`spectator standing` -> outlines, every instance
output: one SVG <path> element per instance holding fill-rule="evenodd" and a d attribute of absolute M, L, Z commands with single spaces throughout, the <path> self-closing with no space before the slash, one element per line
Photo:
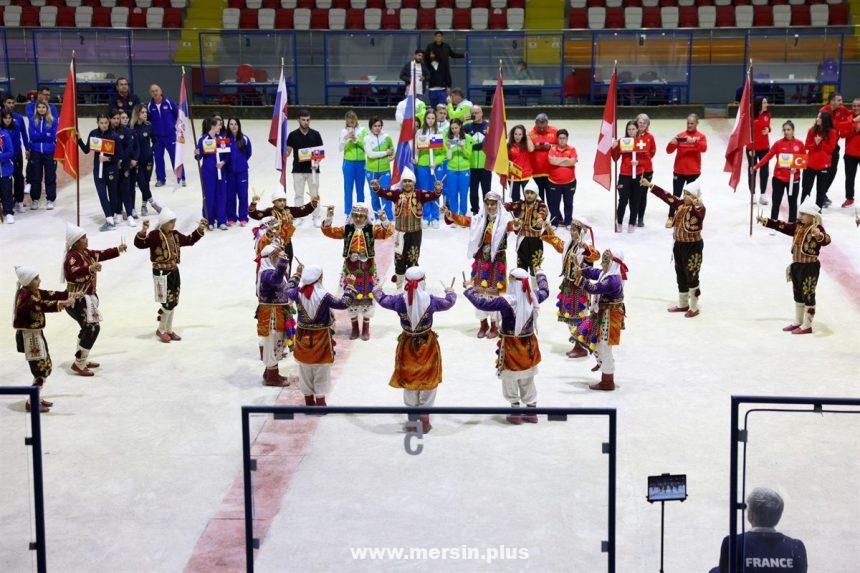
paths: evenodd
<path fill-rule="evenodd" d="M 514 202 L 519 201 L 523 190 L 527 183 L 531 180 L 533 171 L 531 161 L 534 150 L 534 145 L 531 139 L 527 135 L 525 126 L 521 125 L 516 125 L 510 131 L 507 145 L 509 161 L 511 168 L 509 171 L 509 178 L 512 183 L 511 197 Z"/>
<path fill-rule="evenodd" d="M 152 124 L 148 118 L 148 108 L 140 104 L 133 110 L 131 124 L 138 152 L 136 166 L 133 170 L 132 181 L 141 190 L 141 216 L 149 216 L 148 206 L 152 207 L 158 214 L 162 210 L 152 197 L 150 187 L 151 175 L 153 171 L 155 138 Z"/>
<path fill-rule="evenodd" d="M 24 156 L 29 157 L 29 141 L 26 124 L 23 117 L 14 111 L 15 105 L 15 98 L 9 93 L 4 98 L 3 109 L 8 112 L 14 124 L 4 126 L 10 133 L 14 153 L 13 158 L 13 194 L 15 206 L 15 211 L 21 213 L 25 212 L 24 201 L 25 180 L 24 173 Z"/>
<path fill-rule="evenodd" d="M 360 127 L 357 115 L 352 109 L 345 116 L 345 127 L 341 131 L 339 138 L 339 146 L 343 154 L 342 170 L 344 185 L 344 212 L 347 216 L 352 212 L 353 194 L 353 189 L 358 203 L 364 203 L 364 191 L 366 164 L 364 146 L 364 140 L 368 131 Z"/>
<path fill-rule="evenodd" d="M 576 188 L 576 180 L 575 169 L 578 159 L 575 147 L 568 145 L 569 133 L 565 128 L 557 131 L 557 144 L 552 147 L 548 153 L 548 159 L 549 165 L 548 176 L 550 184 L 549 193 L 549 206 L 551 214 L 551 223 L 555 226 L 569 227 L 572 221 L 573 205 Z M 560 208 L 563 201 L 563 214 Z"/>
<path fill-rule="evenodd" d="M 250 138 L 243 133 L 240 118 L 230 118 L 227 123 L 231 149 L 228 173 L 226 208 L 227 225 L 232 226 L 237 223 L 244 228 L 248 222 L 249 159 L 252 155 L 252 146 Z"/>
<path fill-rule="evenodd" d="M 471 121 L 471 114 L 472 102 L 465 98 L 461 88 L 453 88 L 447 106 L 447 116 L 449 120 L 458 119 L 465 125 Z"/>
<path fill-rule="evenodd" d="M 114 93 L 110 95 L 109 108 L 110 112 L 121 110 L 125 110 L 130 116 L 134 108 L 141 104 L 139 97 L 130 91 L 130 87 L 128 79 L 124 77 L 116 78 Z"/>
<path fill-rule="evenodd" d="M 772 180 L 772 192 L 771 219 L 778 219 L 781 204 L 783 195 L 787 195 L 788 207 L 788 221 L 792 223 L 796 221 L 798 208 L 799 182 L 800 176 L 796 169 L 781 167 L 777 163 Z M 756 170 L 761 169 L 774 157 L 784 153 L 793 155 L 803 153 L 805 149 L 804 142 L 796 138 L 794 134 L 795 128 L 793 122 L 787 120 L 782 127 L 784 137 L 774 143 L 770 150 L 752 169 Z M 788 185 L 793 181 L 790 189 Z"/>
<path fill-rule="evenodd" d="M 621 232 L 625 212 L 629 203 L 629 216 L 628 233 L 634 231 L 639 211 L 639 198 L 637 192 L 640 186 L 640 180 L 639 176 L 643 173 L 638 152 L 635 161 L 633 157 L 635 148 L 622 150 L 619 139 L 612 142 L 612 156 L 613 160 L 621 159 L 619 174 L 617 185 L 618 193 L 618 203 L 616 211 L 615 232 Z M 638 133 L 638 127 L 636 121 L 628 121 L 625 128 L 625 138 L 635 139 Z"/>
<path fill-rule="evenodd" d="M 548 157 L 550 149 L 557 143 L 557 129 L 549 124 L 548 115 L 541 113 L 536 117 L 534 126 L 529 135 L 534 147 L 531 158 L 532 176 L 538 188 L 541 201 L 547 202 L 546 196 L 550 188 L 550 184 L 548 176 L 550 168 Z"/>
<path fill-rule="evenodd" d="M 40 102 L 45 102 L 49 107 L 52 118 L 59 118 L 59 112 L 55 105 L 50 103 L 51 97 L 51 90 L 49 86 L 40 86 L 37 92 L 36 99 L 31 100 L 26 103 L 24 117 L 26 118 L 28 129 L 36 110 L 36 105 Z M 32 165 L 30 154 L 27 155 L 28 161 L 25 172 L 25 177 L 26 181 L 24 193 L 30 195 L 32 184 Z M 41 188 L 37 195 L 41 197 Z"/>
<path fill-rule="evenodd" d="M 808 156 L 808 164 L 803 173 L 802 180 L 801 204 L 810 194 L 814 184 L 816 188 L 816 196 L 815 201 L 819 208 L 823 208 L 827 199 L 826 195 L 830 180 L 829 176 L 832 166 L 834 148 L 838 146 L 838 134 L 834 127 L 832 115 L 826 111 L 820 111 L 813 126 L 809 130 L 806 137 L 805 145 Z"/>
<path fill-rule="evenodd" d="M 229 139 L 221 135 L 223 121 L 213 116 L 203 120 L 202 135 L 199 139 L 195 151 L 195 157 L 201 158 L 201 182 L 203 186 L 206 204 L 206 216 L 209 222 L 209 229 L 213 231 L 216 227 L 222 230 L 227 230 L 226 219 L 226 205 L 228 166 L 230 152 L 225 147 L 229 148 Z"/>
<path fill-rule="evenodd" d="M 828 104 L 822 107 L 819 111 L 831 113 L 833 124 L 839 134 L 843 131 L 846 124 L 853 121 L 853 115 L 851 110 L 844 106 L 843 98 L 841 94 L 837 92 L 832 92 L 828 97 Z M 829 171 L 825 181 L 825 194 L 823 207 L 828 207 L 832 204 L 826 194 L 832 184 L 838 170 L 839 156 L 840 149 L 837 138 L 836 145 L 832 151 Z"/>
<path fill-rule="evenodd" d="M 676 153 L 673 172 L 673 195 L 681 198 L 685 185 L 697 179 L 701 176 L 701 156 L 707 149 L 707 140 L 705 135 L 698 131 L 699 118 L 697 114 L 690 114 L 687 118 L 687 127 L 685 131 L 678 134 L 668 143 L 666 151 L 670 154 Z M 674 207 L 670 206 L 666 228 L 672 228 L 675 211 Z"/>
<path fill-rule="evenodd" d="M 468 53 L 460 53 L 453 50 L 450 45 L 444 42 L 444 34 L 440 31 L 434 32 L 434 41 L 427 46 L 425 53 L 432 79 L 434 71 L 439 73 L 439 83 L 443 85 L 435 85 L 431 82 L 429 90 L 430 106 L 434 107 L 440 103 L 447 103 L 448 91 L 452 86 L 452 78 L 450 68 L 450 58 L 458 59 L 466 57 Z"/>
<path fill-rule="evenodd" d="M 484 118 L 481 106 L 472 105 L 471 110 L 471 121 L 464 126 L 464 132 L 472 137 L 473 146 L 470 162 L 470 207 L 473 215 L 478 213 L 484 197 L 490 191 L 492 182 L 492 172 L 485 169 L 486 155 L 482 149 L 489 123 Z M 478 193 L 480 187 L 480 198 Z"/>
<path fill-rule="evenodd" d="M 323 141 L 320 133 L 310 127 L 310 113 L 306 108 L 298 111 L 298 128 L 289 133 L 287 140 L 287 157 L 293 156 L 292 172 L 293 176 L 295 206 L 299 207 L 305 204 L 305 186 L 311 199 L 318 199 L 319 195 L 318 166 L 314 160 L 300 160 L 299 151 L 303 149 L 323 146 Z M 322 219 L 319 205 L 317 205 L 312 215 L 314 226 L 320 227 Z M 294 224 L 299 225 L 304 219 L 297 219 Z"/>
<path fill-rule="evenodd" d="M 14 129 L 14 120 L 11 115 L 11 113 L 4 109 L 0 114 L 0 204 L 5 215 L 5 222 L 8 224 L 14 224 L 14 209 L 13 176 L 15 168 L 14 161 L 15 152 L 12 141 L 11 129 Z"/>
<path fill-rule="evenodd" d="M 124 110 L 117 110 L 112 113 L 112 126 L 116 122 L 115 129 L 118 141 L 118 151 L 120 158 L 118 174 L 118 192 L 127 220 L 127 224 L 132 227 L 136 227 L 137 214 L 135 210 L 135 190 L 134 181 L 132 176 L 137 165 L 137 159 L 139 152 L 133 130 L 129 126 L 129 114 Z M 117 213 L 118 221 L 122 220 L 122 209 Z"/>
<path fill-rule="evenodd" d="M 855 98 L 852 103 L 852 121 L 843 123 L 840 129 L 840 135 L 845 138 L 845 152 L 844 156 L 846 173 L 845 180 L 845 200 L 842 205 L 843 209 L 854 205 L 854 192 L 855 180 L 858 164 L 860 161 L 860 98 Z"/>
<path fill-rule="evenodd" d="M 650 118 L 647 114 L 641 113 L 636 117 L 636 122 L 638 129 L 638 137 L 645 142 L 644 152 L 637 152 L 637 160 L 642 173 L 642 176 L 650 182 L 653 178 L 653 158 L 656 154 L 656 142 L 649 130 L 650 126 Z M 640 184 L 633 192 L 637 194 L 638 214 L 636 222 L 636 227 L 644 227 L 644 216 L 647 203 L 648 189 Z"/>
<path fill-rule="evenodd" d="M 753 142 L 749 148 L 750 164 L 754 164 L 760 161 L 768 152 L 770 148 L 769 135 L 771 131 L 771 115 L 767 98 L 757 96 L 754 101 L 753 136 Z M 768 205 L 768 200 L 766 195 L 767 183 L 769 176 L 769 164 L 764 164 L 760 171 L 760 185 L 759 204 Z M 752 193 L 755 186 L 754 178 L 751 172 L 750 187 Z"/>
<path fill-rule="evenodd" d="M 117 187 L 118 183 L 117 176 L 119 156 L 119 144 L 115 130 L 111 129 L 110 120 L 106 114 L 100 114 L 97 118 L 97 128 L 90 132 L 85 142 L 78 136 L 78 144 L 81 150 L 87 154 L 92 151 L 94 155 L 93 179 L 106 222 L 98 230 L 102 232 L 117 229 L 114 214 L 122 211 Z"/>
<path fill-rule="evenodd" d="M 410 89 L 413 76 L 416 82 L 415 94 L 420 97 L 424 95 L 424 89 L 429 77 L 429 73 L 426 65 L 424 61 L 424 52 L 419 49 L 414 52 L 413 59 L 408 62 L 401 68 L 399 79 L 405 83 L 405 95 L 411 94 Z"/>
<path fill-rule="evenodd" d="M 57 117 L 52 114 L 51 106 L 44 101 L 39 101 L 35 106 L 34 113 L 29 122 L 29 127 L 31 178 L 31 201 L 30 210 L 37 210 L 39 206 L 43 179 L 45 184 L 46 202 L 46 210 L 53 210 L 53 203 L 56 199 L 56 171 L 57 163 L 53 156 L 55 151 L 57 127 Z"/>
<path fill-rule="evenodd" d="M 467 200 L 470 189 L 470 171 L 473 142 L 472 137 L 463 131 L 463 125 L 460 119 L 456 118 L 451 120 L 447 136 L 448 145 L 447 150 L 447 169 L 448 176 L 445 182 L 446 205 L 453 212 L 459 215 L 465 215 L 467 208 Z"/>
<path fill-rule="evenodd" d="M 416 188 L 422 191 L 429 191 L 436 188 L 436 183 L 445 181 L 447 174 L 447 149 L 448 145 L 445 139 L 445 134 L 440 127 L 436 112 L 428 109 L 424 119 L 424 123 L 416 133 L 417 165 L 416 173 L 417 181 Z M 423 210 L 423 227 L 439 229 L 439 205 L 433 201 L 425 204 Z"/>
<path fill-rule="evenodd" d="M 391 201 L 385 198 L 381 198 L 373 188 L 372 181 L 377 181 L 381 189 L 389 189 L 391 181 L 391 162 L 395 152 L 395 147 L 392 139 L 387 133 L 383 132 L 383 120 L 377 116 L 373 116 L 368 122 L 369 132 L 364 136 L 363 143 L 366 160 L 365 175 L 370 188 L 371 202 L 374 212 L 384 209 L 389 220 L 394 220 L 393 206 Z"/>
<path fill-rule="evenodd" d="M 152 123 L 155 136 L 155 147 L 154 158 L 156 177 L 155 187 L 165 186 L 166 180 L 166 174 L 164 158 L 165 150 L 168 154 L 171 164 L 171 168 L 175 166 L 176 125 L 178 118 L 178 108 L 175 102 L 165 97 L 159 85 L 153 84 L 150 88 L 151 99 L 148 105 L 149 119 Z M 186 186 L 184 173 L 177 183 Z"/>

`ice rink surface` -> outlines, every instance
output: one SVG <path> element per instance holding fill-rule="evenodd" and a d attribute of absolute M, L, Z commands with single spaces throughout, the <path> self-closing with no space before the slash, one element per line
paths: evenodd
<path fill-rule="evenodd" d="M 780 331 L 793 317 L 792 293 L 783 272 L 791 260 L 789 237 L 757 228 L 749 237 L 746 182 L 733 195 L 722 170 L 730 120 L 708 120 L 699 127 L 710 139 L 703 163 L 703 200 L 707 208 L 700 317 L 693 319 L 665 312 L 677 297 L 665 204 L 649 196 L 646 227 L 631 234 L 612 233 L 612 195 L 591 181 L 599 121 L 552 122 L 570 130 L 580 158 L 574 216 L 584 216 L 595 226 L 597 247 L 623 248 L 630 271 L 626 287 L 627 325 L 616 353 L 616 393 L 592 393 L 585 386 L 597 380 L 592 359 L 568 359 L 568 332 L 554 317 L 561 256 L 548 250 L 544 266 L 552 289 L 538 320 L 543 359 L 537 379 L 538 405 L 618 408 L 618 572 L 658 570 L 660 508 L 645 501 L 648 474 L 687 473 L 689 500 L 667 506 L 666 571 L 705 571 L 717 563 L 720 543 L 728 528 L 729 395 L 858 396 L 860 358 L 860 251 L 853 210 L 841 209 L 845 177 L 841 162 L 823 221 L 834 242 L 823 250 L 814 335 L 796 337 Z M 98 282 L 104 321 L 92 358 L 103 364 L 93 379 L 69 374 L 78 328 L 66 314 L 49 315 L 46 334 L 55 366 L 44 392 L 56 405 L 43 421 L 48 561 L 51 570 L 74 572 L 236 571 L 243 565 L 241 519 L 241 439 L 239 406 L 299 402 L 298 389 L 263 388 L 255 327 L 254 263 L 250 228 L 211 232 L 181 255 L 182 293 L 174 324 L 184 341 L 165 345 L 155 340 L 156 314 L 148 253 L 134 249 L 105 265 Z M 607 437 L 600 419 L 511 427 L 494 417 L 439 418 L 421 456 L 406 456 L 400 419 L 331 416 L 267 433 L 275 440 L 257 445 L 261 467 L 288 473 L 273 490 L 256 498 L 258 516 L 267 520 L 257 570 L 480 570 L 599 571 L 606 567 L 598 545 L 605 535 L 606 465 L 599 446 Z M 806 542 L 811 571 L 855 572 L 860 482 L 856 418 L 757 413 L 751 417 L 747 484 L 775 487 L 786 499 L 781 530 Z M 453 310 L 435 317 L 445 366 L 437 406 L 505 406 L 494 371 L 495 341 L 476 340 L 474 310 L 461 295 Z M 338 354 L 330 405 L 401 405 L 403 396 L 388 385 L 399 326 L 394 313 L 377 308 L 370 342 L 348 341 L 346 317 L 338 316 Z M 26 457 L 22 400 L 3 399 L 0 408 L 0 571 L 29 571 Z M 52 212 L 24 213 L 15 225 L 0 225 L 0 244 L 6 275 L 0 282 L 0 300 L 13 300 L 15 263 L 38 268 L 45 288 L 58 288 L 66 221 L 74 221 L 74 185 L 65 185 Z M 502 545 L 528 548 L 530 559 L 487 564 L 468 561 L 359 561 L 349 553 L 352 546 L 489 547 Z M 421 260 L 433 292 L 468 268 L 466 229 L 425 230 Z M 295 252 L 303 262 L 322 265 L 326 287 L 335 289 L 341 262 L 341 242 L 324 238 L 308 221 L 294 236 Z M 337 205 L 337 221 L 342 222 L 343 188 L 336 142 L 340 121 L 313 121 L 330 150 L 321 172 L 322 203 Z M 244 124 L 254 144 L 251 183 L 264 197 L 278 184 L 266 121 Z M 101 215 L 91 176 L 82 181 L 82 223 L 95 250 L 133 241 L 134 228 L 98 233 Z M 154 188 L 155 199 L 179 213 L 178 229 L 190 233 L 200 215 L 200 186 L 192 169 L 188 188 Z M 5 385 L 29 385 L 32 380 L 22 355 L 16 353 L 8 303 L 0 314 L 9 331 L 1 352 Z M 665 153 L 666 142 L 685 127 L 682 119 L 652 124 L 659 151 L 655 159 L 655 183 L 671 189 L 672 157 Z M 380 245 L 377 264 L 388 270 L 393 251 Z M 396 140 L 396 124 L 386 125 Z"/>

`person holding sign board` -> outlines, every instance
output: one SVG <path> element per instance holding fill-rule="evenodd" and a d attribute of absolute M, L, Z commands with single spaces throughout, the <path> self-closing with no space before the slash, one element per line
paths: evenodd
<path fill-rule="evenodd" d="M 203 120 L 203 135 L 199 138 L 195 152 L 196 159 L 202 157 L 201 176 L 206 204 L 206 213 L 210 220 L 209 229 L 214 230 L 216 226 L 222 230 L 227 230 L 226 220 L 227 174 L 226 168 L 230 151 L 230 138 L 221 135 L 222 119 L 215 117 Z"/>
<path fill-rule="evenodd" d="M 310 128 L 310 112 L 304 108 L 298 111 L 298 128 L 289 133 L 286 143 L 287 147 L 286 158 L 293 154 L 293 164 L 292 168 L 295 206 L 302 206 L 305 202 L 305 186 L 312 200 L 319 197 L 318 162 L 314 165 L 310 156 L 304 155 L 300 156 L 299 150 L 323 147 L 323 141 L 319 132 Z M 319 227 L 321 222 L 321 211 L 317 207 L 313 213 L 313 221 L 315 226 Z M 300 225 L 303 219 L 296 219 L 296 225 Z"/>
<path fill-rule="evenodd" d="M 437 182 L 444 182 L 447 175 L 447 144 L 438 124 L 436 111 L 428 110 L 425 116 L 423 125 L 416 133 L 417 161 L 416 165 L 417 187 L 423 190 L 435 189 Z M 423 227 L 439 228 L 439 206 L 435 201 L 426 203 L 423 210 Z"/>
<path fill-rule="evenodd" d="M 117 144 L 117 135 L 110 127 L 110 121 L 107 115 L 101 113 L 97 118 L 97 128 L 91 131 L 85 142 L 78 137 L 78 145 L 84 153 L 94 152 L 94 165 L 93 177 L 99 199 L 105 218 L 105 223 L 98 229 L 103 232 L 116 229 L 114 213 L 121 209 L 117 186 L 118 182 L 117 175 L 118 167 Z"/>
<path fill-rule="evenodd" d="M 638 160 L 636 143 L 644 148 L 647 144 L 638 135 L 638 127 L 635 121 L 628 121 L 625 128 L 625 137 L 612 143 L 612 156 L 613 160 L 621 159 L 619 180 L 617 185 L 618 191 L 618 203 L 616 213 L 615 232 L 621 232 L 626 208 L 629 202 L 630 210 L 629 221 L 627 231 L 632 234 L 637 223 L 640 210 L 638 189 L 641 185 L 637 177 L 643 175 L 645 169 Z"/>
<path fill-rule="evenodd" d="M 777 165 L 772 180 L 772 193 L 771 220 L 778 217 L 783 196 L 787 190 L 789 210 L 788 222 L 796 221 L 799 190 L 799 171 L 805 167 L 805 145 L 794 137 L 794 124 L 789 120 L 784 123 L 782 127 L 784 137 L 773 144 L 768 153 L 752 168 L 756 171 L 763 168 L 774 157 L 778 157 Z"/>

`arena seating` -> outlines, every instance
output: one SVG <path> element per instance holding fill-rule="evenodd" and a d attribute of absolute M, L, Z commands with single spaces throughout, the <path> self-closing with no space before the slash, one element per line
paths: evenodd
<path fill-rule="evenodd" d="M 104 28 L 182 28 L 183 10 L 188 6 L 188 0 L 18 0 L 0 0 L 0 19 L 5 27 L 34 27 L 51 28 L 55 27 Z"/>

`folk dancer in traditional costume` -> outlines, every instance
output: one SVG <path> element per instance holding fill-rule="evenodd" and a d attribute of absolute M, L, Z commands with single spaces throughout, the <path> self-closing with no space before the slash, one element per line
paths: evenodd
<path fill-rule="evenodd" d="M 426 276 L 422 269 L 416 266 L 408 268 L 405 274 L 405 294 L 386 295 L 378 286 L 374 291 L 375 299 L 380 306 L 398 313 L 403 331 L 399 336 L 395 356 L 395 367 L 389 383 L 391 387 L 404 389 L 404 405 L 411 407 L 433 407 L 438 386 L 442 380 L 442 360 L 437 334 L 432 328 L 434 313 L 448 310 L 456 303 L 456 295 L 453 290 L 453 280 L 450 287 L 445 287 L 445 297 L 437 297 L 426 292 Z M 424 434 L 432 428 L 428 413 L 420 416 Z"/>
<path fill-rule="evenodd" d="M 260 265 L 257 275 L 257 287 L 258 305 L 256 314 L 257 322 L 257 333 L 260 340 L 261 358 L 265 365 L 263 377 L 264 384 L 268 386 L 288 386 L 290 382 L 288 378 L 280 375 L 278 365 L 287 351 L 292 349 L 295 337 L 295 324 L 293 303 L 287 296 L 289 285 L 286 274 L 289 258 L 284 252 L 282 247 L 270 244 L 262 249 Z"/>
<path fill-rule="evenodd" d="M 685 184 L 683 190 L 683 198 L 678 198 L 652 183 L 643 177 L 640 181 L 641 185 L 669 205 L 674 212 L 672 218 L 673 236 L 674 240 L 673 253 L 679 296 L 678 306 L 669 307 L 668 311 L 675 313 L 683 312 L 688 319 L 699 315 L 698 303 L 701 292 L 699 285 L 699 275 L 703 260 L 703 247 L 702 232 L 706 209 L 701 200 L 701 178 Z"/>
<path fill-rule="evenodd" d="M 538 186 L 533 179 L 525 186 L 524 193 L 525 199 L 506 203 L 504 207 L 518 220 L 517 261 L 517 266 L 533 273 L 541 266 L 543 259 L 543 247 L 541 238 L 545 232 L 545 223 L 548 219 L 548 209 L 545 203 L 538 199 Z"/>
<path fill-rule="evenodd" d="M 334 207 L 329 207 L 321 231 L 326 237 L 343 240 L 343 255 L 344 260 L 341 281 L 350 276 L 355 276 L 356 297 L 349 306 L 349 313 L 351 321 L 351 341 L 360 337 L 365 341 L 370 340 L 370 319 L 374 314 L 373 299 L 373 291 L 375 287 L 376 268 L 375 261 L 375 240 L 391 238 L 395 230 L 386 217 L 384 210 L 379 211 L 380 224 L 374 225 L 369 222 L 369 209 L 366 203 L 354 203 L 350 221 L 343 227 L 331 227 Z M 359 322 L 362 318 L 361 332 L 359 335 Z"/>
<path fill-rule="evenodd" d="M 49 291 L 40 289 L 40 277 L 34 269 L 22 266 L 16 266 L 17 284 L 13 323 L 13 327 L 16 331 L 16 344 L 18 352 L 24 353 L 34 379 L 33 385 L 42 388 L 52 371 L 52 362 L 43 332 L 45 325 L 45 312 L 59 312 L 73 304 L 81 295 L 65 292 Z M 48 412 L 53 403 L 40 399 L 39 412 Z M 28 400 L 25 407 L 27 411 L 31 411 L 32 406 Z"/>
<path fill-rule="evenodd" d="M 513 408 L 519 408 L 523 402 L 527 407 L 536 407 L 536 391 L 534 380 L 541 357 L 538 340 L 535 334 L 535 319 L 537 315 L 538 305 L 548 297 L 548 284 L 545 274 L 538 268 L 536 272 L 537 292 L 532 292 L 529 273 L 520 267 L 512 271 L 509 276 L 511 286 L 509 294 L 493 297 L 482 296 L 474 287 L 467 288 L 463 294 L 477 308 L 486 312 L 499 312 L 502 320 L 501 335 L 498 345 L 497 372 L 503 383 L 503 395 Z M 537 423 L 537 415 L 527 415 L 511 414 L 506 417 L 510 423 L 518 425 L 524 422 Z"/>
<path fill-rule="evenodd" d="M 196 229 L 189 235 L 185 235 L 175 230 L 176 214 L 168 208 L 163 208 L 158 217 L 156 230 L 149 232 L 149 220 L 144 221 L 142 229 L 135 235 L 134 246 L 140 249 L 149 249 L 153 272 L 155 299 L 161 306 L 158 315 L 159 326 L 155 334 L 162 342 L 180 341 L 181 337 L 173 331 L 173 318 L 179 299 L 181 283 L 179 269 L 181 247 L 192 246 L 202 238 L 209 223 L 206 219 L 201 219 Z"/>
<path fill-rule="evenodd" d="M 627 278 L 628 269 L 623 261 L 623 253 L 619 250 L 606 249 L 601 256 L 601 269 L 584 268 L 577 275 L 576 284 L 592 295 L 596 295 L 596 308 L 587 319 L 580 323 L 575 334 L 577 340 L 594 350 L 598 364 L 591 371 L 601 370 L 601 382 L 588 387 L 593 390 L 611 391 L 615 389 L 614 380 L 614 359 L 612 347 L 619 345 L 621 332 L 624 328 L 625 308 L 623 300 L 623 283 Z"/>
<path fill-rule="evenodd" d="M 801 203 L 799 208 L 800 222 L 789 222 L 761 217 L 757 219 L 762 225 L 793 237 L 792 246 L 792 262 L 786 271 L 786 278 L 792 283 L 795 303 L 795 320 L 782 330 L 794 334 L 810 334 L 815 313 L 815 295 L 820 269 L 819 254 L 822 247 L 830 244 L 831 239 L 823 227 L 819 208 L 811 196 Z"/>
<path fill-rule="evenodd" d="M 467 256 L 473 258 L 470 285 L 480 294 L 486 296 L 497 296 L 505 294 L 507 286 L 507 233 L 516 231 L 516 222 L 508 211 L 499 208 L 501 197 L 496 191 L 490 191 L 485 195 L 478 214 L 474 217 L 455 214 L 444 206 L 442 212 L 446 223 L 470 228 L 470 235 Z M 477 335 L 478 338 L 496 338 L 499 333 L 499 314 L 476 309 L 477 318 L 481 321 Z"/>
<path fill-rule="evenodd" d="M 371 189 L 381 198 L 390 200 L 394 203 L 395 223 L 395 274 L 392 280 L 396 283 L 398 290 L 402 290 L 404 282 L 404 275 L 407 268 L 418 265 L 419 261 L 422 237 L 422 221 L 424 205 L 430 202 L 435 202 L 441 195 L 443 188 L 443 182 L 436 181 L 434 191 L 419 190 L 415 188 L 415 175 L 407 166 L 401 175 L 400 184 L 400 189 L 381 189 L 378 181 L 371 181 Z"/>
<path fill-rule="evenodd" d="M 91 368 L 98 368 L 99 364 L 87 360 L 99 334 L 102 317 L 99 308 L 99 298 L 96 292 L 97 274 L 101 269 L 101 262 L 117 257 L 128 249 L 125 244 L 112 248 L 100 251 L 88 249 L 88 237 L 82 228 L 68 223 L 66 233 L 66 252 L 63 265 L 63 282 L 68 283 L 68 291 L 83 295 L 74 304 L 64 310 L 79 324 L 78 346 L 71 369 L 75 374 L 88 377 L 95 375 Z"/>
<path fill-rule="evenodd" d="M 570 341 L 574 346 L 566 355 L 571 358 L 587 357 L 588 352 L 583 344 L 575 336 L 578 325 L 587 317 L 590 305 L 589 294 L 581 286 L 576 284 L 576 278 L 582 268 L 591 268 L 594 262 L 600 259 L 600 254 L 594 246 L 593 231 L 582 218 L 572 220 L 568 242 L 553 234 L 548 241 L 559 253 L 563 253 L 561 276 L 562 280 L 557 297 L 557 311 L 558 321 L 568 325 L 571 334 Z M 586 229 L 591 235 L 591 243 L 586 241 Z"/>
<path fill-rule="evenodd" d="M 254 194 L 248 208 L 248 215 L 251 219 L 260 220 L 271 217 L 278 221 L 279 225 L 270 225 L 276 230 L 284 252 L 288 259 L 287 273 L 290 272 L 294 255 L 291 239 L 296 229 L 294 221 L 312 214 L 318 206 L 318 197 L 313 197 L 310 202 L 301 206 L 293 207 L 288 207 L 286 192 L 281 187 L 271 193 L 272 206 L 263 210 L 256 209 L 260 198 L 258 194 Z M 257 243 L 257 255 L 259 256 L 261 250 L 272 241 L 268 238 Z"/>
<path fill-rule="evenodd" d="M 335 357 L 332 325 L 334 321 L 331 310 L 336 309 L 341 310 L 349 308 L 356 296 L 354 276 L 349 276 L 343 294 L 339 299 L 326 292 L 322 285 L 322 270 L 316 266 L 309 266 L 304 269 L 300 263 L 295 274 L 290 280 L 290 287 L 287 292 L 287 298 L 297 303 L 297 313 L 298 319 L 294 357 L 298 364 L 300 389 L 308 406 L 326 406 L 325 396 L 331 391 L 330 370 Z"/>

